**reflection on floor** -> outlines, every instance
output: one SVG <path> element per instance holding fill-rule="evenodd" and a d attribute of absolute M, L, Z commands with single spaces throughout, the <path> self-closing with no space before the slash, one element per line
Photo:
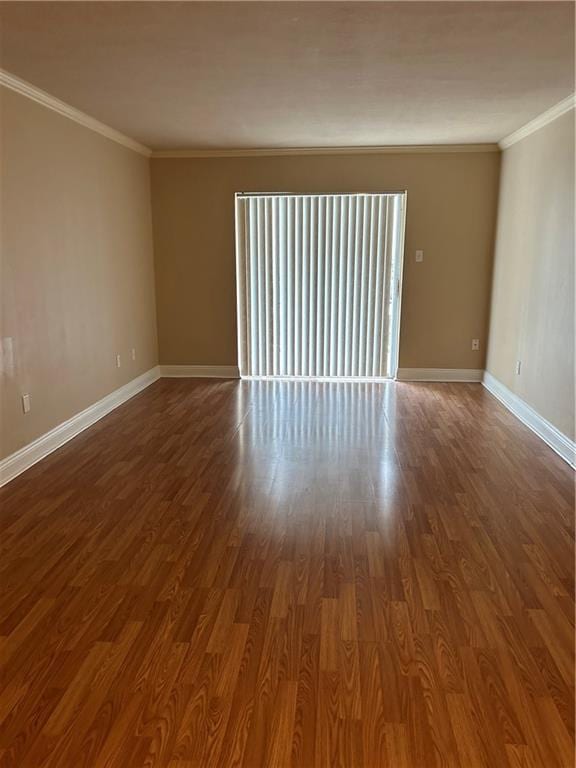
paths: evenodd
<path fill-rule="evenodd" d="M 163 379 L 1 490 L 0 657 L 3 692 L 0 707 L 0 766 L 131 768 L 143 766 L 345 768 L 573 766 L 573 586 L 574 582 L 573 475 L 568 467 L 477 384 L 331 384 Z"/>

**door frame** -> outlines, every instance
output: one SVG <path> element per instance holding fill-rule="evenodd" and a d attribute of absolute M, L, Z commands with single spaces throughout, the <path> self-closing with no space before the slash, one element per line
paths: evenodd
<path fill-rule="evenodd" d="M 396 289 L 394 293 L 393 312 L 390 336 L 391 351 L 390 366 L 390 376 L 384 377 L 351 377 L 331 376 L 327 377 L 246 375 L 241 378 L 248 380 L 269 380 L 276 381 L 281 380 L 300 381 L 367 382 L 372 381 L 379 382 L 398 381 L 401 322 L 406 222 L 408 189 L 403 189 L 396 190 L 323 192 L 319 191 L 310 192 L 278 191 L 241 191 L 234 193 L 235 252 L 236 292 L 239 292 L 239 278 L 237 270 L 237 256 L 239 231 L 237 198 L 241 197 L 276 196 L 296 196 L 303 197 L 347 195 L 397 195 L 400 199 L 401 212 L 399 218 L 399 229 L 396 246 L 397 260 L 392 265 L 395 272 Z M 237 294 L 236 298 L 237 338 L 237 364 L 240 369 L 241 325 L 239 298 Z"/>
<path fill-rule="evenodd" d="M 399 219 L 399 228 L 397 248 L 397 262 L 394 266 L 397 272 L 394 278 L 396 281 L 396 287 L 395 300 L 393 310 L 391 338 L 391 379 L 396 381 L 398 377 L 400 346 L 401 316 L 402 306 L 403 280 L 405 248 L 406 214 L 407 206 L 407 190 L 399 193 L 401 204 L 401 213 Z"/>

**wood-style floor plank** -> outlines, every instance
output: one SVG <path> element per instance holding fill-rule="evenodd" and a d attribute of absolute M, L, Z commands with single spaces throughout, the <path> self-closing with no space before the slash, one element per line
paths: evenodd
<path fill-rule="evenodd" d="M 0 768 L 567 768 L 574 764 L 574 477 L 570 468 L 477 384 L 343 384 L 162 379 L 0 490 Z"/>

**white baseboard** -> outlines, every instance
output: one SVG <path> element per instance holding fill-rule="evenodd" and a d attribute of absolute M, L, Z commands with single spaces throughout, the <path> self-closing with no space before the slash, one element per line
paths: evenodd
<path fill-rule="evenodd" d="M 483 369 L 447 369 L 425 368 L 399 368 L 397 374 L 397 380 L 409 382 L 411 381 L 434 382 L 482 382 Z"/>
<path fill-rule="evenodd" d="M 483 386 L 495 397 L 514 415 L 535 433 L 545 442 L 562 458 L 574 468 L 576 464 L 576 443 L 569 438 L 539 414 L 535 410 L 492 375 L 486 371 L 483 378 Z"/>
<path fill-rule="evenodd" d="M 239 378 L 239 370 L 237 366 L 211 365 L 160 365 L 161 377 L 198 377 L 221 378 Z"/>
<path fill-rule="evenodd" d="M 215 366 L 184 365 L 180 366 L 156 366 L 64 422 L 13 454 L 0 461 L 0 487 L 13 479 L 161 377 L 194 377 L 239 378 L 237 366 Z M 527 426 L 531 429 L 571 466 L 576 466 L 576 443 L 562 433 L 489 373 L 474 369 L 421 369 L 398 369 L 398 381 L 459 382 L 482 382 L 485 388 Z"/>
<path fill-rule="evenodd" d="M 116 390 L 9 456 L 0 461 L 0 486 L 4 485 L 29 468 L 116 408 L 160 378 L 160 371 L 158 365 Z"/>

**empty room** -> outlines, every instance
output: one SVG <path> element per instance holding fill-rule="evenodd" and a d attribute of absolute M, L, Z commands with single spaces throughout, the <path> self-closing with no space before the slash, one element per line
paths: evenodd
<path fill-rule="evenodd" d="M 0 768 L 574 768 L 575 374 L 575 4 L 571 2 L 139 2 L 47 2 L 0 2 Z"/>

